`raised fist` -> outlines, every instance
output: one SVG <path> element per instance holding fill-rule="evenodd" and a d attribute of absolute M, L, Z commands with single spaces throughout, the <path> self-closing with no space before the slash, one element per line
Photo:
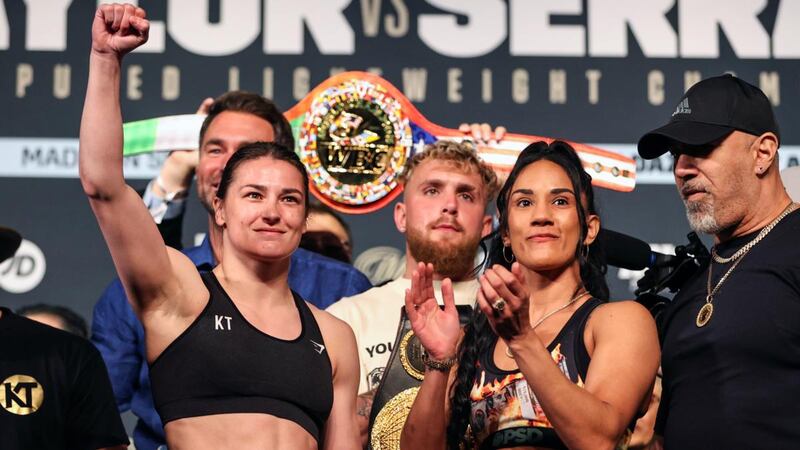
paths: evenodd
<path fill-rule="evenodd" d="M 97 8 L 92 27 L 92 50 L 97 53 L 115 56 L 119 58 L 145 43 L 148 39 L 149 21 L 145 19 L 146 15 L 144 9 L 128 4 L 103 4 Z"/>

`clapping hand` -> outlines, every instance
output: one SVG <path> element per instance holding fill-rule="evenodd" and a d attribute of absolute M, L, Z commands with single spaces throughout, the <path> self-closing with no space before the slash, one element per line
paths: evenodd
<path fill-rule="evenodd" d="M 103 4 L 97 9 L 92 26 L 92 51 L 97 54 L 119 58 L 145 43 L 148 39 L 149 27 L 149 21 L 145 19 L 146 15 L 144 9 L 128 4 Z"/>
<path fill-rule="evenodd" d="M 495 265 L 485 270 L 479 279 L 480 285 L 477 295 L 479 307 L 486 316 L 490 325 L 497 335 L 507 341 L 513 338 L 531 331 L 529 312 L 529 294 L 524 281 L 524 275 L 518 262 L 514 262 L 510 271 L 499 265 Z"/>
<path fill-rule="evenodd" d="M 456 308 L 452 283 L 450 279 L 446 278 L 442 281 L 441 292 L 444 303 L 444 310 L 440 308 L 434 295 L 433 280 L 434 268 L 432 264 L 419 263 L 417 270 L 413 271 L 411 286 L 405 293 L 405 308 L 414 332 L 430 357 L 436 360 L 444 360 L 454 357 L 456 353 L 456 347 L 461 334 L 461 330 L 458 313 Z"/>

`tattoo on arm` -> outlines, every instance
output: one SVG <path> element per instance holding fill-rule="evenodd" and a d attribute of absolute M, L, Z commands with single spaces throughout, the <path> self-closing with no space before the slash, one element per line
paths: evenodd
<path fill-rule="evenodd" d="M 357 402 L 357 413 L 359 416 L 368 417 L 370 413 L 376 391 L 376 389 L 358 395 Z"/>

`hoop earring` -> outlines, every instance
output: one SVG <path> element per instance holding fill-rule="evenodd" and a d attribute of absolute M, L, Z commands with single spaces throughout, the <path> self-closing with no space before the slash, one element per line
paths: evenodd
<path fill-rule="evenodd" d="M 503 258 L 507 263 L 511 264 L 513 263 L 515 259 L 515 254 L 514 256 L 513 251 L 511 252 L 511 256 L 509 258 L 506 254 L 506 249 L 507 249 L 511 250 L 511 246 L 503 246 L 502 253 Z"/>

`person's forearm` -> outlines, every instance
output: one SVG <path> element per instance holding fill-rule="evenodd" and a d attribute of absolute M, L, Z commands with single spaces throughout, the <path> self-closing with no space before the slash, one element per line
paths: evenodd
<path fill-rule="evenodd" d="M 123 138 L 121 113 L 119 96 L 120 76 L 120 60 L 110 54 L 99 54 L 93 51 L 90 55 L 89 76 L 85 101 L 80 130 L 80 141 L 79 164 L 81 180 L 85 191 L 90 197 L 100 199 L 113 195 L 125 186 L 122 170 L 122 150 Z"/>
<path fill-rule="evenodd" d="M 426 373 L 404 427 L 401 435 L 400 448 L 405 449 L 423 450 L 430 449 L 444 449 L 446 444 L 446 429 L 447 421 L 444 407 L 446 399 L 448 379 L 448 373 L 440 371 L 428 369 Z"/>
<path fill-rule="evenodd" d="M 575 384 L 564 375 L 554 362 L 550 354 L 536 335 L 514 340 L 508 343 L 517 364 L 542 407 L 546 416 L 565 445 L 571 449 L 614 449 L 624 427 L 621 423 L 619 411 Z"/>
<path fill-rule="evenodd" d="M 159 182 L 154 184 L 154 193 L 163 199 L 166 195 L 177 192 L 185 191 L 189 188 L 194 172 L 194 166 L 187 164 L 183 158 L 177 157 L 175 153 L 171 153 L 165 160 L 159 174 Z"/>
<path fill-rule="evenodd" d="M 362 445 L 365 449 L 368 445 L 369 424 L 370 416 L 376 389 L 374 389 L 358 395 L 356 403 L 357 410 L 356 411 L 356 418 L 359 430 Z"/>

